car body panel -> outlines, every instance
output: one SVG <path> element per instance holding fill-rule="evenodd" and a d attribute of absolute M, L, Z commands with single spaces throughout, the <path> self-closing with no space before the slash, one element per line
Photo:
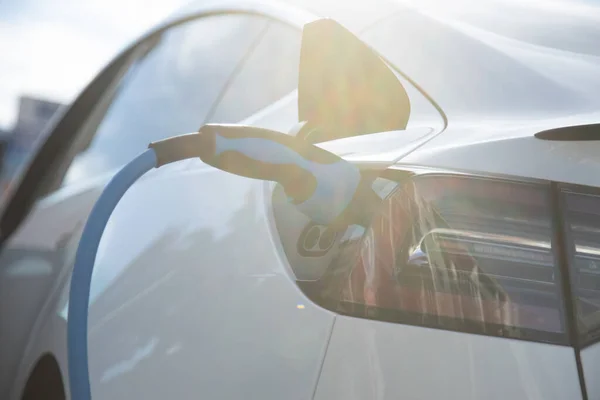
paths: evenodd
<path fill-rule="evenodd" d="M 600 374 L 600 344 L 597 343 L 590 347 L 583 349 L 581 356 L 583 369 L 585 377 L 587 391 L 589 399 L 600 399 L 600 383 L 597 378 Z"/>
<path fill-rule="evenodd" d="M 381 167 L 390 166 L 443 131 L 443 126 L 440 119 L 430 113 L 426 113 L 424 118 L 420 118 L 417 123 L 413 122 L 409 124 L 405 130 L 384 132 L 338 139 L 317 144 L 318 146 L 336 154 L 349 161 L 358 163 L 379 165 Z M 280 100 L 241 122 L 241 123 L 285 132 L 289 132 L 295 125 L 294 121 L 298 121 L 297 102 L 297 90 Z M 414 89 L 408 91 L 410 98 L 420 100 Z"/>
<path fill-rule="evenodd" d="M 197 160 L 188 160 L 150 173 L 133 186 L 116 209 L 103 238 L 94 275 L 90 322 L 90 360 L 94 398 L 195 398 L 202 394 L 217 398 L 395 398 L 402 393 L 414 398 L 581 398 L 574 351 L 569 347 L 519 341 L 341 317 L 312 303 L 296 286 L 272 221 L 270 206 L 271 185 L 212 170 Z M 369 27 L 360 37 L 415 80 L 440 103 L 449 116 L 449 127 L 425 119 L 402 132 L 387 132 L 319 144 L 351 161 L 371 167 L 418 165 L 546 179 L 598 186 L 598 146 L 594 143 L 544 142 L 532 136 L 540 130 L 563 125 L 597 122 L 594 71 L 598 59 L 587 55 L 575 57 L 506 40 L 457 22 L 455 17 L 387 1 L 369 2 L 298 1 L 303 7 L 339 20 L 355 33 Z M 14 320 L 23 336 L 13 334 L 0 373 L 0 397 L 10 390 L 10 399 L 18 399 L 36 360 L 46 352 L 56 356 L 66 382 L 65 314 L 70 272 L 83 223 L 110 174 L 75 186 L 65 187 L 38 202 L 3 250 L 50 254 L 54 264 L 31 266 L 31 262 L 2 270 L 2 288 L 10 288 L 11 301 L 27 305 Z M 263 13 L 298 27 L 316 17 L 312 13 L 270 3 L 230 1 L 215 3 L 195 3 L 144 36 L 200 14 L 227 11 Z M 244 122 L 288 132 L 298 118 L 294 92 Z M 598 345 L 582 352 L 586 376 L 591 378 L 598 369 Z M 473 65 L 482 68 L 482 76 L 475 76 L 453 60 L 472 55 Z M 21 281 L 31 270 L 43 278 L 42 282 Z M 552 74 L 572 67 L 578 73 L 554 79 Z M 404 35 L 395 35 L 389 23 L 401 21 Z M 590 399 L 600 396 L 596 383 L 588 384 Z M 416 45 L 418 36 L 426 45 Z"/>
<path fill-rule="evenodd" d="M 599 34 L 598 24 L 589 25 L 600 17 L 596 6 L 563 7 L 554 3 L 542 8 L 526 2 L 519 3 L 490 1 L 476 3 L 465 1 L 471 7 L 436 7 L 430 2 L 412 3 L 413 8 L 384 22 L 378 32 L 367 33 L 367 41 L 372 40 L 376 49 L 390 55 L 390 61 L 399 63 L 401 54 L 403 69 L 423 86 L 444 108 L 448 115 L 449 125 L 446 131 L 401 161 L 407 163 L 537 178 L 588 185 L 598 185 L 600 145 L 596 142 L 546 142 L 533 138 L 535 133 L 551 128 L 599 123 L 600 77 L 597 72 L 600 65 L 600 58 L 593 52 L 594 46 L 582 46 L 582 42 L 567 38 L 571 31 L 562 31 L 562 35 L 549 27 L 549 21 L 557 19 L 570 26 L 585 29 L 588 34 Z M 424 50 L 401 38 L 393 42 L 378 39 L 390 32 L 385 24 L 403 24 L 408 31 L 424 38 L 422 43 L 430 50 L 427 54 L 436 53 L 442 60 L 469 59 L 469 64 L 447 63 L 426 63 L 420 55 Z M 520 10 L 520 21 L 502 22 L 507 8 Z M 524 23 L 535 16 L 535 24 Z"/>
<path fill-rule="evenodd" d="M 193 166 L 176 177 L 173 173 L 141 182 L 121 203 L 106 231 L 98 257 L 94 284 L 90 314 L 90 358 L 94 394 L 100 398 L 120 398 L 124 397 L 163 398 L 169 394 L 184 399 L 197 391 L 200 384 L 211 397 L 231 398 L 243 395 L 249 398 L 280 398 L 287 395 L 298 399 L 310 397 L 329 337 L 333 315 L 307 302 L 290 279 L 270 232 L 269 211 L 264 205 L 264 184 L 210 169 Z M 157 201 L 172 212 L 155 214 Z M 149 383 L 148 375 L 156 372 L 162 377 Z M 141 208 L 139 202 L 152 197 L 154 201 Z M 263 384 L 267 379 L 273 383 L 267 387 Z M 226 201 L 221 197 L 224 192 L 228 194 Z M 64 308 L 56 311 L 64 315 Z M 231 259 L 223 260 L 226 253 Z"/>
<path fill-rule="evenodd" d="M 0 375 L 0 390 L 6 391 L 14 381 L 19 365 L 26 366 L 23 372 L 30 373 L 33 364 L 23 363 L 26 350 L 32 343 L 32 333 L 37 338 L 42 338 L 37 335 L 42 323 L 48 316 L 47 311 L 69 272 L 68 266 L 72 264 L 79 236 L 72 233 L 82 228 L 85 221 L 83 216 L 87 215 L 100 192 L 99 188 L 85 192 L 73 194 L 68 201 L 50 201 L 35 208 L 16 234 L 4 247 L 2 254 L 2 268 L 0 277 L 2 284 L 2 304 L 8 308 L 2 311 L 1 326 L 2 359 Z M 6 393 L 0 392 L 1 397 L 6 397 Z M 19 257 L 9 257 L 13 253 Z M 21 304 L 16 309 L 13 304 Z M 36 359 L 41 354 L 37 352 Z"/>
<path fill-rule="evenodd" d="M 436 0 L 401 1 L 422 12 L 462 22 L 506 37 L 529 42 L 533 44 L 579 54 L 600 55 L 600 52 L 596 44 L 600 37 L 600 30 L 598 24 L 600 17 L 600 11 L 594 1 L 574 1 L 552 0 L 542 2 L 534 0 L 458 0 L 452 4 L 440 2 Z M 555 29 L 558 25 L 562 29 Z"/>
<path fill-rule="evenodd" d="M 398 3 L 392 0 L 376 0 L 368 2 L 360 0 L 350 0 L 341 4 L 335 0 L 291 0 L 284 3 L 270 0 L 262 1 L 258 4 L 251 0 L 228 0 L 209 3 L 202 1 L 194 1 L 174 13 L 166 19 L 166 23 L 179 19 L 183 16 L 189 16 L 203 10 L 207 4 L 213 4 L 216 8 L 233 3 L 237 9 L 245 11 L 264 11 L 264 6 L 268 7 L 278 13 L 280 19 L 287 19 L 297 21 L 301 18 L 305 19 L 304 24 L 316 16 L 334 18 L 348 29 L 354 32 L 359 32 L 398 10 Z"/>
<path fill-rule="evenodd" d="M 444 133 L 437 136 L 419 149 L 400 160 L 401 163 L 500 174 L 542 179 L 568 183 L 596 186 L 600 185 L 600 141 L 548 141 L 535 138 L 535 133 L 556 127 L 595 123 L 600 120 L 600 113 L 591 115 L 548 120 L 511 121 L 491 120 L 481 120 L 474 123 L 453 122 Z"/>
<path fill-rule="evenodd" d="M 397 399 L 399 394 L 406 394 L 408 398 L 421 399 L 447 398 L 460 399 L 579 399 L 581 395 L 573 350 L 567 347 L 511 340 L 411 326 L 404 326 L 399 330 L 395 324 L 339 316 L 336 321 L 315 399 Z"/>
<path fill-rule="evenodd" d="M 555 118 L 580 115 L 598 111 L 600 100 L 597 94 L 600 84 L 597 72 L 600 57 L 575 47 L 554 48 L 539 39 L 545 35 L 568 36 L 569 32 L 553 29 L 553 24 L 541 25 L 537 31 L 523 20 L 539 19 L 538 14 L 547 11 L 541 4 L 524 10 L 518 20 L 513 18 L 511 32 L 518 32 L 518 28 L 530 29 L 529 34 L 505 36 L 491 24 L 473 24 L 472 19 L 460 18 L 461 9 L 457 7 L 425 7 L 415 1 L 363 34 L 362 38 L 422 86 L 442 107 L 451 121 L 462 119 L 476 121 L 481 118 L 502 120 Z M 482 21 L 506 16 L 498 2 L 483 0 L 478 7 L 486 9 L 478 14 Z M 569 18 L 569 25 L 583 25 L 590 21 L 587 15 Z M 559 9 L 553 13 L 554 17 L 563 18 Z M 594 29 L 600 35 L 597 22 Z M 469 13 L 468 7 L 461 12 Z"/>
<path fill-rule="evenodd" d="M 165 383 L 184 379 L 180 368 L 187 364 L 191 371 L 206 367 L 200 374 L 207 389 L 216 397 L 281 398 L 284 393 L 257 383 L 249 393 L 249 375 L 238 369 L 234 378 L 221 370 L 202 364 L 201 359 L 213 359 L 224 365 L 239 365 L 252 371 L 254 380 L 260 382 L 272 376 L 280 376 L 280 390 L 292 390 L 300 398 L 308 398 L 312 393 L 333 322 L 333 313 L 314 305 L 298 289 L 287 270 L 288 266 L 275 234 L 271 233 L 268 202 L 264 197 L 266 184 L 217 171 L 198 160 L 186 160 L 151 172 L 128 192 L 111 218 L 102 240 L 94 272 L 90 313 L 90 360 L 94 395 L 103 398 L 120 398 L 132 395 L 131 380 L 148 378 L 142 374 L 165 369 L 165 358 L 179 366 L 142 392 L 136 392 L 136 397 L 165 398 Z M 40 201 L 6 247 L 25 246 L 31 251 L 52 246 L 55 235 L 47 231 L 37 233 L 38 240 L 32 242 L 32 232 L 39 228 L 40 214 L 50 219 L 43 226 L 70 226 L 70 248 L 63 251 L 62 263 L 53 267 L 55 278 L 47 281 L 49 296 L 33 327 L 10 398 L 16 398 L 39 354 L 61 352 L 64 357 L 64 336 L 56 333 L 66 330 L 66 302 L 69 288 L 68 281 L 79 236 L 85 219 L 101 189 L 114 173 L 110 173 L 96 179 L 64 187 Z M 380 140 L 368 141 L 366 137 L 340 139 L 321 145 L 347 159 L 381 169 L 392 165 L 402 154 L 400 150 L 384 153 L 398 134 L 409 150 L 437 132 L 431 128 L 415 127 L 412 132 L 386 132 L 378 135 Z M 289 108 L 291 95 L 241 123 L 286 131 L 292 125 L 296 114 Z M 215 286 L 226 285 L 230 289 L 222 294 L 211 292 L 211 298 L 230 298 L 227 302 L 202 306 L 201 281 L 216 280 Z M 234 257 L 228 264 L 252 271 L 245 274 L 217 267 L 224 260 L 217 255 L 229 253 Z M 231 315 L 251 305 L 264 311 L 264 320 L 247 308 L 248 320 L 232 319 Z M 171 213 L 158 213 L 144 227 L 139 224 L 158 207 L 181 211 L 179 220 Z M 200 380 L 188 378 L 176 383 L 183 398 Z M 204 336 L 212 353 L 196 353 L 206 348 L 191 346 L 192 341 Z M 289 338 L 267 352 L 259 344 L 262 339 L 275 344 L 278 336 Z M 204 319 L 187 326 L 185 315 L 193 314 L 194 302 L 198 303 L 195 309 Z M 192 259 L 213 259 L 215 267 L 197 268 Z M 163 260 L 182 257 L 177 263 L 184 269 L 174 272 Z M 151 325 L 164 330 L 140 340 L 126 339 L 148 333 Z M 179 243 L 201 243 L 211 241 L 200 248 L 180 248 Z M 234 354 L 226 355 L 223 346 L 239 344 Z M 68 224 L 61 209 L 69 210 L 73 218 Z M 236 339 L 237 330 L 245 326 L 245 337 Z M 246 224 L 232 229 L 226 227 L 238 220 Z M 175 305 L 165 300 L 181 297 L 181 302 Z M 251 364 L 261 357 L 261 371 Z M 143 201 L 149 209 L 143 210 L 138 204 Z M 113 335 L 123 331 L 122 341 Z M 251 265 L 244 268 L 242 260 L 248 260 Z M 187 290 L 183 286 L 187 282 L 194 285 Z M 301 324 L 296 318 L 297 314 L 304 316 Z M 227 193 L 228 201 L 222 202 L 223 193 Z M 146 188 L 144 192 L 135 191 L 142 185 Z M 15 301 L 26 303 L 26 298 Z M 243 296 L 234 294 L 247 291 Z"/>
<path fill-rule="evenodd" d="M 175 178 L 172 172 L 151 174 L 130 190 L 115 211 L 103 238 L 93 278 L 90 314 L 90 357 L 94 398 L 163 398 L 169 394 L 184 398 L 196 392 L 198 383 L 215 397 L 232 398 L 244 394 L 249 398 L 280 398 L 292 387 L 295 398 L 308 398 L 312 393 L 333 320 L 333 314 L 307 302 L 287 274 L 285 264 L 273 243 L 268 208 L 264 208 L 264 184 L 201 166 L 180 171 Z M 55 351 L 64 347 L 64 336 L 56 336 L 57 326 L 63 333 L 66 327 L 66 303 L 69 288 L 68 277 L 63 276 L 64 284 L 40 322 L 41 328 L 25 357 L 25 362 L 34 362 L 40 345 L 50 346 L 43 351 Z M 155 214 L 156 201 L 176 212 Z M 160 373 L 160 379 L 148 380 L 148 372 Z M 76 247 L 71 245 L 68 255 L 71 264 Z M 269 388 L 261 383 L 273 377 L 277 377 Z M 223 265 L 223 254 L 229 254 L 232 258 Z M 222 189 L 230 195 L 223 202 Z M 21 375 L 16 380 L 21 383 L 26 376 Z M 196 346 L 200 340 L 208 346 Z M 240 240 L 249 245 L 239 247 Z M 261 345 L 266 340 L 271 346 Z"/>

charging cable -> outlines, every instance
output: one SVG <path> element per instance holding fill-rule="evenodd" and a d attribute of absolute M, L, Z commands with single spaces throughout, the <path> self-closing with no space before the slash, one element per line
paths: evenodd
<path fill-rule="evenodd" d="M 112 178 L 99 197 L 87 220 L 78 246 L 71 278 L 68 311 L 67 341 L 70 393 L 72 400 L 91 400 L 91 392 L 88 361 L 88 312 L 92 272 L 102 234 L 115 207 L 132 184 L 149 170 L 180 160 L 198 157 L 207 164 L 228 172 L 251 178 L 278 182 L 282 185 L 290 201 L 302 212 L 314 221 L 324 224 L 345 224 L 366 220 L 363 215 L 381 200 L 372 190 L 361 190 L 370 186 L 365 184 L 357 167 L 335 155 L 302 140 L 279 132 L 239 125 L 212 125 L 204 125 L 197 133 L 177 136 L 150 144 L 150 148 L 126 165 Z"/>
<path fill-rule="evenodd" d="M 72 272 L 69 297 L 67 335 L 69 380 L 70 386 L 71 398 L 75 400 L 91 400 L 91 393 L 88 366 L 88 337 L 87 333 L 88 311 L 92 273 L 99 244 L 106 225 L 114 209 L 127 190 L 137 179 L 156 166 L 156 154 L 154 150 L 148 149 L 120 170 L 112 179 L 101 194 L 94 206 L 89 216 L 83 231 L 76 254 L 74 268 Z"/>

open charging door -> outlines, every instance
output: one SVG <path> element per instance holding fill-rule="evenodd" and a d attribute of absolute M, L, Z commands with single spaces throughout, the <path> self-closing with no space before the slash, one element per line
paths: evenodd
<path fill-rule="evenodd" d="M 310 142 L 315 143 L 378 132 L 401 130 L 406 128 L 410 113 L 410 101 L 402 84 L 380 56 L 353 34 L 332 19 L 321 19 L 305 25 L 302 38 L 299 72 L 298 99 L 298 111 L 299 121 L 306 122 L 306 128 L 298 132 L 298 136 Z"/>

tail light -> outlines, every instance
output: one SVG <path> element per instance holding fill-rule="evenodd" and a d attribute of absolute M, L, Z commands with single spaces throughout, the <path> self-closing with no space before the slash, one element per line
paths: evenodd
<path fill-rule="evenodd" d="M 565 215 L 568 241 L 570 245 L 570 271 L 573 294 L 575 298 L 577 314 L 578 329 L 584 342 L 597 339 L 600 335 L 600 193 L 587 193 L 568 190 L 564 190 Z"/>
<path fill-rule="evenodd" d="M 309 259 L 293 251 L 294 246 L 283 243 L 296 278 L 311 275 L 311 279 L 298 279 L 298 284 L 308 297 L 325 307 L 342 314 L 358 317 L 453 330 L 552 342 L 563 342 L 565 338 L 560 277 L 553 254 L 549 186 L 543 184 L 450 174 L 428 174 L 416 176 L 399 184 L 382 178 L 376 180 L 374 186 L 383 200 L 380 211 L 368 228 L 354 225 L 336 234 L 335 244 L 323 256 Z M 292 239 L 285 234 L 293 231 L 290 216 L 279 211 L 278 227 L 284 241 Z M 318 273 L 306 274 L 307 268 Z"/>

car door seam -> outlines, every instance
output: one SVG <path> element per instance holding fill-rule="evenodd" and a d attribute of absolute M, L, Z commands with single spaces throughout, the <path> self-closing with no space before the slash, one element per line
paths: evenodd
<path fill-rule="evenodd" d="M 337 314 L 333 314 L 333 319 L 328 337 L 325 346 L 321 362 L 319 366 L 317 375 L 311 398 L 313 400 L 315 399 L 320 381 L 322 375 L 328 352 L 331 342 L 337 319 Z"/>

